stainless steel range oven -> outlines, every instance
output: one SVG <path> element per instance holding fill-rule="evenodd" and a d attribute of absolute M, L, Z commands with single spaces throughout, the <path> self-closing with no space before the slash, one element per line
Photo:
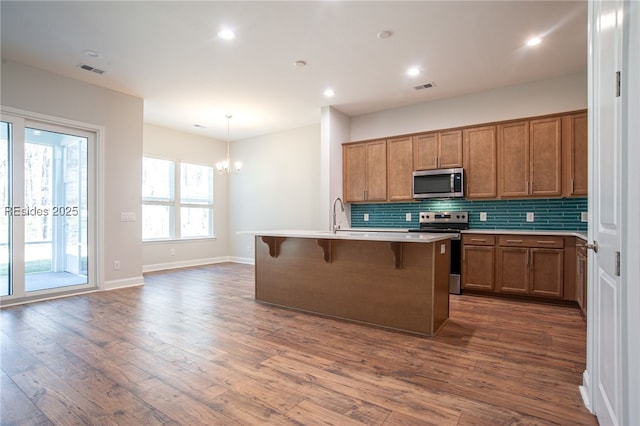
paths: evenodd
<path fill-rule="evenodd" d="M 451 258 L 450 281 L 450 293 L 455 294 L 460 294 L 461 254 L 461 241 L 460 234 L 462 230 L 468 229 L 468 212 L 464 211 L 440 212 L 430 211 L 432 212 L 419 212 L 419 221 L 420 227 L 416 229 L 409 229 L 410 232 L 450 233 L 457 236 L 451 239 Z"/>

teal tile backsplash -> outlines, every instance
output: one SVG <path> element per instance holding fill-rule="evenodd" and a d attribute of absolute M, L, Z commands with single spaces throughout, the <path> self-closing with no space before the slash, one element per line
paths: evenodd
<path fill-rule="evenodd" d="M 587 198 L 566 198 L 562 199 L 493 200 L 489 201 L 473 201 L 461 199 L 431 200 L 424 200 L 420 202 L 373 204 L 351 204 L 351 226 L 355 228 L 360 227 L 377 228 L 419 228 L 418 220 L 420 211 L 469 211 L 469 229 L 547 230 L 587 231 L 587 222 L 581 222 L 581 212 L 587 212 Z M 534 222 L 526 222 L 526 212 L 534 212 Z M 487 212 L 487 221 L 480 222 L 480 212 Z M 406 213 L 411 213 L 411 222 L 406 222 Z M 363 218 L 365 213 L 369 213 L 369 221 L 365 222 Z"/>

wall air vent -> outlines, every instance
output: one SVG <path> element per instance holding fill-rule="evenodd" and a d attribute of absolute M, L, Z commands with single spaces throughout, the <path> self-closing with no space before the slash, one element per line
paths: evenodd
<path fill-rule="evenodd" d="M 415 90 L 421 90 L 430 88 L 435 87 L 435 84 L 433 82 L 429 82 L 427 83 L 415 86 L 414 87 Z"/>
<path fill-rule="evenodd" d="M 105 71 L 101 69 L 96 68 L 86 64 L 81 64 L 77 67 L 83 70 L 95 73 L 100 75 L 105 73 Z"/>

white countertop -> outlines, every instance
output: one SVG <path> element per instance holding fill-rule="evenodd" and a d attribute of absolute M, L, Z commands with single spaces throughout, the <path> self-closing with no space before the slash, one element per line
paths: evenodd
<path fill-rule="evenodd" d="M 580 238 L 586 241 L 587 239 L 587 233 L 580 231 L 540 230 L 499 230 L 477 229 L 471 229 L 462 231 L 462 233 L 469 234 L 484 234 L 493 235 L 497 234 L 508 235 L 536 235 L 559 236 L 572 236 Z"/>
<path fill-rule="evenodd" d="M 244 234 L 266 236 L 311 238 L 330 239 L 363 240 L 397 242 L 423 242 L 428 243 L 453 238 L 457 235 L 453 234 L 410 232 L 405 228 L 350 228 L 338 230 L 335 234 L 329 231 L 315 230 L 278 230 L 256 231 L 242 231 L 237 233 L 241 235 Z M 538 230 L 506 230 L 472 229 L 461 231 L 466 234 L 513 235 L 537 235 L 560 236 L 572 236 L 587 240 L 587 233 L 580 231 Z"/>
<path fill-rule="evenodd" d="M 402 242 L 432 243 L 433 242 L 445 240 L 456 237 L 456 234 L 432 233 L 404 232 L 386 232 L 357 230 L 352 229 L 348 230 L 341 230 L 335 233 L 328 231 L 300 230 L 283 230 L 253 231 L 239 232 L 239 234 L 251 234 L 259 236 L 288 237 L 305 238 L 328 239 L 354 240 L 367 241 Z"/>

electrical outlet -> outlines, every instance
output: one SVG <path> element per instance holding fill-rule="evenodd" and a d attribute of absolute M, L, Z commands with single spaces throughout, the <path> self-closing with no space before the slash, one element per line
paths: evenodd
<path fill-rule="evenodd" d="M 581 222 L 588 222 L 588 212 L 581 212 Z"/>
<path fill-rule="evenodd" d="M 527 212 L 526 215 L 526 221 L 529 222 L 534 222 L 534 213 L 532 212 Z"/>
<path fill-rule="evenodd" d="M 367 222 L 369 221 L 369 215 L 368 213 L 364 213 L 363 219 L 366 223 Z"/>
<path fill-rule="evenodd" d="M 405 219 L 407 222 L 411 222 L 412 218 L 412 214 L 410 213 L 406 213 L 405 218 Z"/>
<path fill-rule="evenodd" d="M 114 260 L 113 265 L 113 269 L 116 270 L 120 270 L 121 266 L 121 265 L 119 260 Z"/>
<path fill-rule="evenodd" d="M 485 212 L 480 212 L 480 221 L 484 222 L 487 221 L 487 213 Z"/>
<path fill-rule="evenodd" d="M 169 251 L 169 255 L 171 256 L 175 256 L 175 249 L 173 248 L 172 247 Z"/>

